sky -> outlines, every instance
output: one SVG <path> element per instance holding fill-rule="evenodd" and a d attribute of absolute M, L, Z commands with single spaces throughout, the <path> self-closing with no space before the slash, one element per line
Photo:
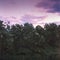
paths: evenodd
<path fill-rule="evenodd" d="M 10 25 L 15 24 L 19 23 L 17 24 L 23 24 L 27 22 L 30 23 L 32 23 L 34 26 L 39 25 L 43 26 L 47 23 L 53 23 L 60 24 L 60 0 L 0 0 L 0 20 L 2 20 L 6 23 L 8 21 L 10 21 Z"/>

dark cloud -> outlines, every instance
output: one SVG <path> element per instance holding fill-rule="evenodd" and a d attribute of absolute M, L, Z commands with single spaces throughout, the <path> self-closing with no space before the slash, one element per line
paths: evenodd
<path fill-rule="evenodd" d="M 60 0 L 52 0 L 50 1 L 56 2 L 60 2 Z"/>
<path fill-rule="evenodd" d="M 45 9 L 47 12 L 58 13 L 60 13 L 60 0 L 42 0 L 41 2 L 37 3 L 36 7 Z"/>

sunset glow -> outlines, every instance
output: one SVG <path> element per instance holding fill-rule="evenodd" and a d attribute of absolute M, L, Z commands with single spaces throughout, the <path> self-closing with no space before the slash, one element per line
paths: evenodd
<path fill-rule="evenodd" d="M 39 25 L 43 26 L 45 23 L 53 23 L 60 24 L 60 0 L 0 0 L 0 20 L 6 21 L 4 22 L 10 21 L 10 24 L 14 24 L 18 23 L 19 24 L 23 24 L 27 22 L 30 23 L 32 23 L 34 26 Z"/>

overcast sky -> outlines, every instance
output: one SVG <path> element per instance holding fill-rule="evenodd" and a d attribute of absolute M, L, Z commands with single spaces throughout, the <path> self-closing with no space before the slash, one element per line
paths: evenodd
<path fill-rule="evenodd" d="M 12 25 L 13 24 L 17 23 L 22 24 L 28 22 L 33 24 L 34 26 L 39 25 L 43 26 L 45 23 L 50 23 L 54 22 L 55 23 L 60 24 L 60 0 L 0 0 L 0 19 L 4 21 L 10 21 Z"/>

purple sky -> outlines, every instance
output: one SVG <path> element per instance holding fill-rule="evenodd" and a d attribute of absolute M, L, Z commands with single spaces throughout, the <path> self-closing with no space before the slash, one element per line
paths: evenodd
<path fill-rule="evenodd" d="M 17 23 L 22 24 L 26 22 L 32 23 L 34 26 L 39 25 L 43 26 L 45 23 L 50 23 L 54 22 L 55 23 L 60 24 L 59 21 L 60 23 L 60 0 L 0 0 L 0 19 L 4 21 L 10 21 L 12 25 L 13 24 Z"/>

